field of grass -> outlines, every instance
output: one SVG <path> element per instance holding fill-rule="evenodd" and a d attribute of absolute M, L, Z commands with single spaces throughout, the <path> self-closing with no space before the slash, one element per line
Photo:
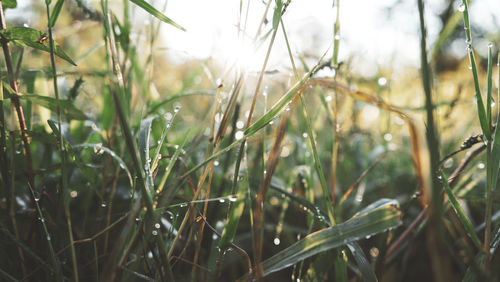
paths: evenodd
<path fill-rule="evenodd" d="M 287 34 L 287 10 L 295 1 L 239 1 L 238 35 L 244 44 L 263 53 L 258 72 L 249 71 L 240 60 L 228 65 L 211 59 L 171 63 L 159 36 L 161 27 L 184 29 L 174 15 L 165 16 L 166 1 L 125 0 L 121 1 L 52 0 L 34 1 L 29 10 L 29 25 L 4 20 L 9 13 L 23 14 L 15 0 L 2 0 L 0 35 L 3 53 L 0 63 L 0 281 L 327 281 L 498 281 L 500 273 L 500 196 L 496 189 L 500 164 L 500 130 L 495 130 L 499 115 L 499 56 L 500 30 L 490 32 L 487 56 L 479 56 L 472 44 L 474 33 L 469 21 L 469 4 L 466 0 L 453 2 L 436 41 L 428 44 L 423 0 L 413 1 L 419 17 L 420 67 L 396 72 L 381 68 L 373 78 L 354 73 L 351 60 L 340 61 L 342 14 L 340 0 L 332 1 L 337 12 L 332 21 L 331 47 L 314 54 L 298 54 L 288 39 L 298 34 Z M 466 40 L 465 58 L 451 67 L 444 61 L 451 40 L 458 36 Z M 268 61 L 277 47 L 288 51 L 287 71 L 269 69 Z M 264 11 L 260 22 L 246 21 L 250 5 L 261 5 Z M 147 14 L 147 22 L 135 16 L 137 11 Z M 249 34 L 245 28 L 251 25 L 256 34 Z"/>

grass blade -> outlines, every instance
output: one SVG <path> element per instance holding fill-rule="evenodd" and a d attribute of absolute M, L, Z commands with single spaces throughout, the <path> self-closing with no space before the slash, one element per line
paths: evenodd
<path fill-rule="evenodd" d="M 462 209 L 448 183 L 448 181 L 443 181 L 445 191 L 448 197 L 453 208 L 458 216 L 460 221 L 471 239 L 478 249 L 481 249 L 481 242 L 479 238 L 475 232 L 474 228 Z M 440 171 L 442 179 L 448 179 L 442 170 Z"/>
<path fill-rule="evenodd" d="M 374 282 L 378 281 L 373 269 L 370 264 L 363 251 L 357 242 L 353 242 L 348 244 L 347 245 L 357 264 L 365 282 Z"/>
<path fill-rule="evenodd" d="M 325 229 L 312 233 L 296 243 L 263 262 L 264 276 L 288 267 L 312 256 L 326 251 L 361 239 L 387 230 L 395 227 L 401 224 L 401 213 L 391 200 L 390 204 L 384 205 L 364 214 L 354 217 L 347 221 Z"/>
<path fill-rule="evenodd" d="M 153 16 L 164 22 L 173 26 L 185 32 L 185 28 L 182 27 L 166 16 L 161 12 L 155 8 L 145 1 L 143 0 L 129 0 L 133 3 L 137 5 Z"/>
<path fill-rule="evenodd" d="M 52 28 L 55 24 L 62 8 L 64 1 L 65 0 L 58 0 L 53 9 L 48 22 L 48 26 Z"/>

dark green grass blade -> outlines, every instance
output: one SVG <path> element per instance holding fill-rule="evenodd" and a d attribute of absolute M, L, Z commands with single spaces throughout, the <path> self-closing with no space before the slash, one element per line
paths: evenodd
<path fill-rule="evenodd" d="M 500 131 L 498 127 L 500 119 L 500 112 L 499 110 L 497 120 L 497 128 L 495 129 L 493 143 L 492 141 L 491 164 L 491 190 L 495 190 L 497 185 L 498 179 L 498 175 L 500 167 Z M 497 103 L 500 103 L 499 98 L 500 100 L 500 87 L 499 87 L 497 99 Z M 498 65 L 500 65 L 500 53 L 498 56 Z M 488 86 L 491 82 L 491 77 L 488 77 Z M 499 72 L 499 79 L 500 77 L 500 70 Z"/>
<path fill-rule="evenodd" d="M 64 1 L 65 0 L 58 0 L 54 7 L 50 16 L 50 18 L 48 24 L 49 27 L 54 27 L 55 24 L 62 8 Z"/>
<path fill-rule="evenodd" d="M 299 241 L 263 262 L 264 274 L 266 275 L 280 270 L 286 268 L 312 256 L 326 251 L 358 240 L 387 230 L 395 227 L 401 224 L 401 213 L 395 204 L 397 201 L 391 201 L 386 204 L 356 216 L 345 222 L 310 234 L 303 239 Z"/>
<path fill-rule="evenodd" d="M 357 242 L 353 242 L 348 244 L 347 245 L 357 264 L 365 282 L 374 282 L 378 281 L 373 269 L 370 264 L 363 251 Z"/>
<path fill-rule="evenodd" d="M 444 186 L 446 194 L 447 194 L 449 199 L 452 206 L 459 218 L 459 219 L 466 231 L 469 236 L 478 249 L 481 249 L 481 242 L 474 229 L 474 228 L 461 207 L 451 189 L 447 181 L 443 181 Z M 442 179 L 448 179 L 445 174 L 441 170 L 441 175 Z"/>
<path fill-rule="evenodd" d="M 50 49 L 48 39 L 48 35 L 40 31 L 31 28 L 23 27 L 11 27 L 0 31 L 1 37 L 9 41 L 18 46 L 22 47 L 27 46 L 43 51 L 50 53 Z M 54 54 L 72 64 L 76 66 L 76 64 L 54 41 Z"/>
<path fill-rule="evenodd" d="M 161 12 L 155 8 L 145 1 L 143 0 L 129 0 L 133 3 L 137 5 L 153 16 L 164 22 L 173 26 L 185 32 L 185 28 L 182 27 L 166 16 Z"/>
<path fill-rule="evenodd" d="M 54 98 L 50 97 L 32 94 L 19 95 L 19 99 L 24 99 L 31 102 L 35 104 L 49 109 L 54 112 L 57 112 L 58 101 Z M 69 119 L 80 120 L 87 120 L 87 115 L 80 110 L 74 105 L 73 101 L 67 100 L 59 100 L 60 105 L 62 113 L 64 113 Z"/>
<path fill-rule="evenodd" d="M 113 151 L 108 148 L 103 146 L 100 144 L 94 144 L 87 143 L 83 144 L 78 144 L 73 146 L 73 148 L 95 148 L 93 149 L 100 152 L 104 152 L 108 154 L 119 163 L 120 167 L 125 171 L 129 179 L 130 185 L 133 186 L 133 181 L 131 173 L 128 168 L 125 162 Z"/>

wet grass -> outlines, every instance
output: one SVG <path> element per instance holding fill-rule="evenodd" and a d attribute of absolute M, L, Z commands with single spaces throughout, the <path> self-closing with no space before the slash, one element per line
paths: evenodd
<path fill-rule="evenodd" d="M 287 34 L 287 10 L 294 2 L 277 0 L 264 3 L 240 0 L 237 37 L 246 44 L 263 49 L 260 71 L 253 73 L 237 62 L 224 65 L 211 59 L 193 60 L 177 66 L 165 59 L 159 38 L 161 25 L 184 30 L 181 19 L 167 17 L 159 5 L 140 0 L 118 3 L 101 0 L 94 8 L 83 1 L 46 1 L 33 28 L 5 24 L 5 14 L 14 9 L 16 1 L 3 1 L 1 40 L 3 52 L 0 104 L 0 249 L 0 280 L 13 281 L 233 281 L 237 280 L 390 281 L 495 281 L 499 273 L 497 247 L 500 242 L 499 213 L 500 198 L 496 194 L 500 157 L 500 134 L 496 127 L 498 111 L 493 96 L 496 87 L 494 43 L 489 45 L 487 57 L 478 59 L 473 47 L 468 4 L 465 0 L 449 18 L 435 44 L 428 47 L 423 0 L 415 3 L 420 15 L 420 80 L 392 81 L 389 69 L 369 79 L 352 72 L 349 61 L 340 61 L 342 12 L 339 1 L 333 1 L 337 11 L 332 20 L 331 47 L 307 58 L 293 49 L 297 34 Z M 462 15 L 470 67 L 453 71 L 455 96 L 445 95 L 441 85 L 448 83 L 449 73 L 440 73 L 436 67 L 436 57 L 460 25 L 456 15 Z M 288 51 L 289 73 L 268 73 L 268 62 L 278 47 Z M 247 21 L 251 5 L 261 5 L 264 12 L 259 22 Z M 139 8 L 149 14 L 147 24 L 140 24 L 132 11 Z M 58 34 L 64 26 L 72 31 L 69 39 Z M 256 35 L 248 36 L 248 25 L 256 26 Z M 470 110 L 472 91 L 478 108 Z M 319 75 L 325 69 L 334 74 L 327 78 Z M 408 99 L 418 97 L 418 103 L 400 102 Z M 83 44 L 71 44 L 75 37 Z"/>

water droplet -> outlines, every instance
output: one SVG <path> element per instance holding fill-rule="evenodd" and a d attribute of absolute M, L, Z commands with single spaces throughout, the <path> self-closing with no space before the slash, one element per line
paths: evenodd
<path fill-rule="evenodd" d="M 155 223 L 154 227 L 157 229 L 161 228 L 160 227 L 160 223 Z"/>
<path fill-rule="evenodd" d="M 378 257 L 379 253 L 379 249 L 375 247 L 372 247 L 370 250 L 370 255 L 375 258 Z"/>
<path fill-rule="evenodd" d="M 303 138 L 307 138 L 308 137 L 308 133 L 304 132 L 302 135 Z"/>
<path fill-rule="evenodd" d="M 214 161 L 214 166 L 219 166 L 219 161 Z"/>
<path fill-rule="evenodd" d="M 155 230 L 153 230 L 152 233 L 153 236 L 155 236 L 159 233 Z"/>
<path fill-rule="evenodd" d="M 444 164 L 445 169 L 446 168 L 449 168 L 453 165 L 454 161 L 452 158 L 450 158 L 446 160 Z"/>
<path fill-rule="evenodd" d="M 387 83 L 387 79 L 384 77 L 380 77 L 377 82 L 379 86 L 385 86 Z"/>
<path fill-rule="evenodd" d="M 462 3 L 458 6 L 457 10 L 460 12 L 464 12 L 466 7 L 464 3 Z"/>
<path fill-rule="evenodd" d="M 477 164 L 477 168 L 480 169 L 484 169 L 485 168 L 485 164 L 481 162 Z"/>
<path fill-rule="evenodd" d="M 169 112 L 165 113 L 164 116 L 165 120 L 170 121 L 173 117 L 173 115 Z"/>
<path fill-rule="evenodd" d="M 76 198 L 78 194 L 77 191 L 74 190 L 70 192 L 70 196 L 73 198 Z"/>
<path fill-rule="evenodd" d="M 276 239 L 275 237 L 273 241 L 274 245 L 278 246 L 276 245 L 280 245 L 280 240 L 277 236 Z"/>
<path fill-rule="evenodd" d="M 491 107 L 495 107 L 496 103 L 495 102 L 491 102 L 490 106 L 491 104 Z"/>
<path fill-rule="evenodd" d="M 472 70 L 472 65 L 470 65 L 469 64 L 468 69 Z"/>
<path fill-rule="evenodd" d="M 106 202 L 102 202 L 101 205 L 101 207 L 105 208 L 107 206 Z"/>
<path fill-rule="evenodd" d="M 49 235 L 48 234 L 46 238 L 48 242 L 49 241 L 51 240 L 51 236 Z"/>
<path fill-rule="evenodd" d="M 237 121 L 236 126 L 238 129 L 242 129 L 244 126 L 244 122 L 242 121 Z"/>
<path fill-rule="evenodd" d="M 225 201 L 225 199 L 219 199 L 220 204 L 221 203 L 224 203 Z"/>
<path fill-rule="evenodd" d="M 212 234 L 212 240 L 215 240 L 219 237 L 215 234 L 216 233 Z"/>
<path fill-rule="evenodd" d="M 228 198 L 230 202 L 236 202 L 237 198 L 233 196 L 231 196 Z"/>
<path fill-rule="evenodd" d="M 182 107 L 180 104 L 176 104 L 174 107 L 174 112 L 177 113 Z"/>
<path fill-rule="evenodd" d="M 332 97 L 333 96 L 329 95 L 325 97 L 326 102 L 328 102 L 332 101 Z"/>
<path fill-rule="evenodd" d="M 176 145 L 173 147 L 177 150 L 179 147 L 179 145 Z"/>
<path fill-rule="evenodd" d="M 218 113 L 214 116 L 216 117 L 214 117 L 216 122 L 219 123 L 222 121 L 223 117 L 223 113 Z"/>
<path fill-rule="evenodd" d="M 335 40 L 340 40 L 341 36 L 340 38 L 340 33 L 336 33 L 334 37 Z"/>
<path fill-rule="evenodd" d="M 367 235 L 366 237 L 365 235 L 365 239 L 370 239 L 371 237 L 371 235 Z"/>
<path fill-rule="evenodd" d="M 135 217 L 135 221 L 138 222 L 141 220 L 138 216 L 136 219 Z"/>
<path fill-rule="evenodd" d="M 237 131 L 235 134 L 235 139 L 238 140 L 242 139 L 244 136 L 244 132 L 242 131 Z"/>
<path fill-rule="evenodd" d="M 393 136 L 391 135 L 393 134 L 388 133 L 384 134 L 384 140 L 388 142 L 392 140 Z"/>
<path fill-rule="evenodd" d="M 488 48 L 493 48 L 494 44 L 491 42 L 488 43 Z"/>
<path fill-rule="evenodd" d="M 180 203 L 180 207 L 186 207 L 188 205 L 186 203 L 182 203 L 181 205 Z"/>

